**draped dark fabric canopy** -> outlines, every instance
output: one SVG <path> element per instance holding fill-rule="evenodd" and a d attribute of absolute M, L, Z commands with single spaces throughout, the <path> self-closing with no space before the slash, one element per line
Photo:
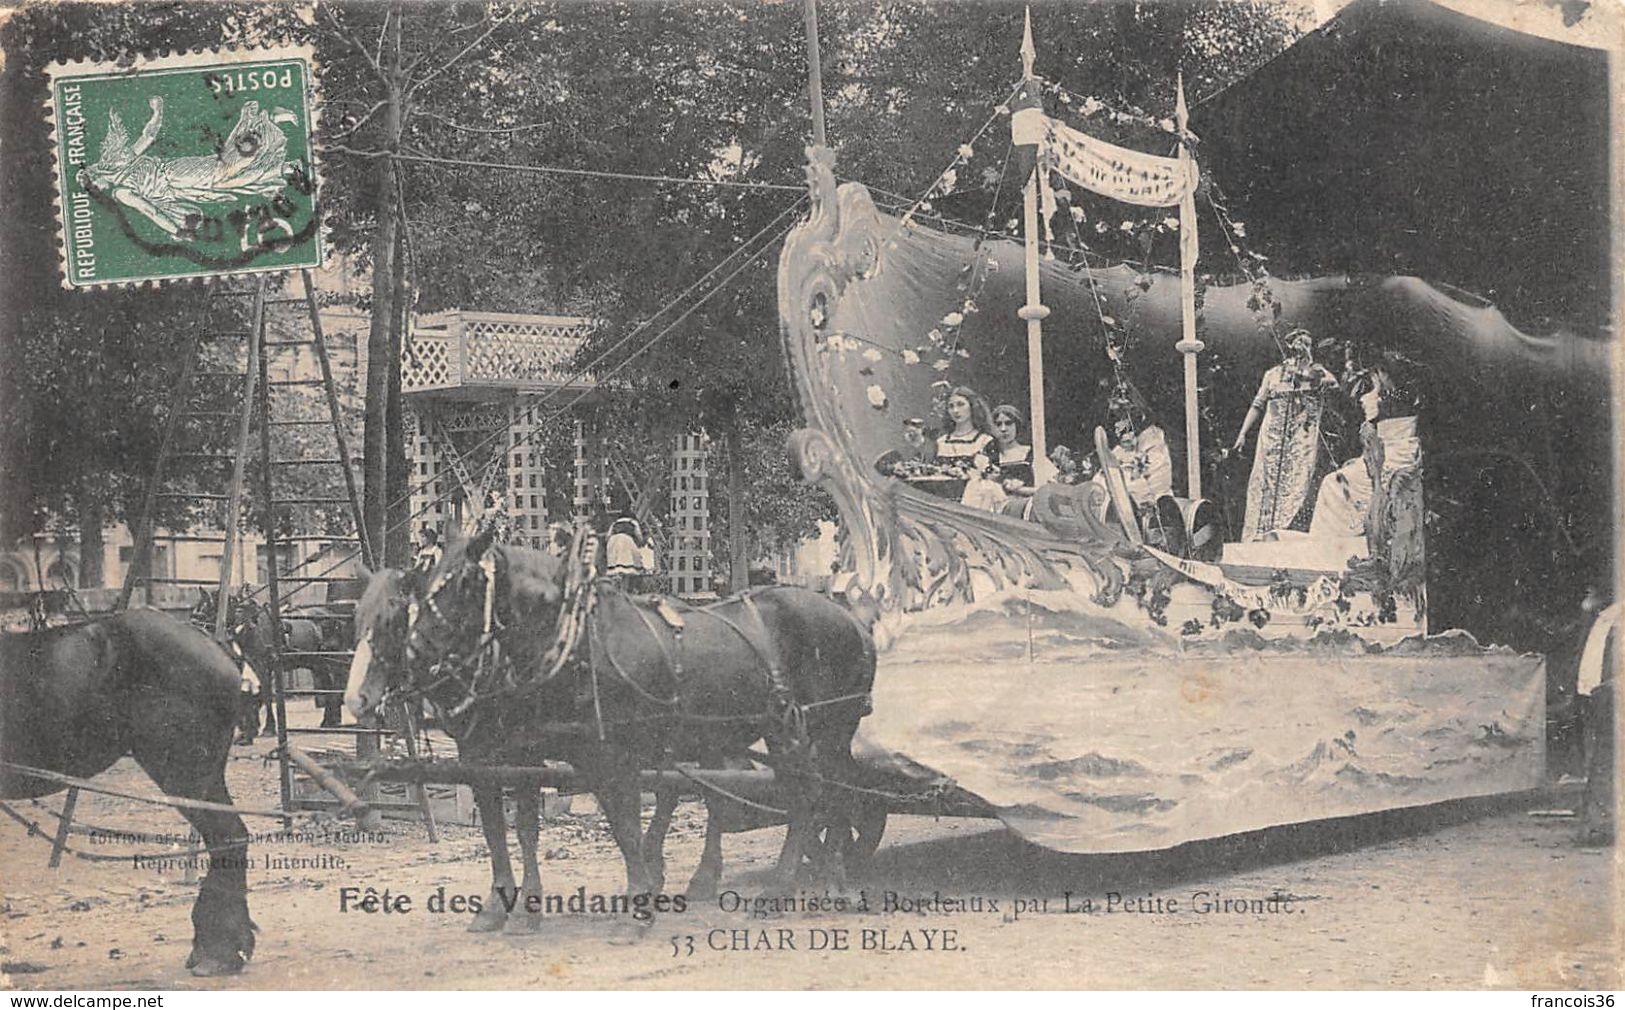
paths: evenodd
<path fill-rule="evenodd" d="M 1192 109 L 1191 128 L 1202 138 L 1197 155 L 1247 226 L 1250 242 L 1303 273 L 1354 272 L 1415 275 L 1460 287 L 1494 302 L 1521 328 L 1538 330 L 1559 322 L 1587 330 L 1605 325 L 1609 311 L 1609 97 L 1606 53 L 1513 32 L 1422 0 L 1358 0 L 1261 69 Z M 1211 234 L 1214 252 L 1224 252 L 1222 236 Z"/>
<path fill-rule="evenodd" d="M 1485 299 L 1522 332 L 1550 337 L 1491 338 L 1484 328 L 1467 344 L 1419 348 L 1437 367 L 1427 384 L 1435 446 L 1433 491 L 1442 511 L 1462 516 L 1461 544 L 1440 544 L 1432 613 L 1490 638 L 1542 649 L 1556 647 L 1545 630 L 1573 620 L 1573 598 L 1588 580 L 1610 582 L 1613 467 L 1606 363 L 1599 355 L 1611 337 L 1609 142 L 1611 122 L 1606 53 L 1503 29 L 1423 0 L 1358 0 L 1255 73 L 1192 109 L 1191 127 L 1202 138 L 1197 156 L 1272 267 L 1295 276 L 1352 273 L 1411 275 Z M 1407 299 L 1417 311 L 1366 320 L 1350 335 L 1385 343 L 1405 330 L 1436 334 L 1426 319 L 1469 317 L 1430 296 Z M 1212 263 L 1228 253 L 1223 236 L 1211 227 L 1203 238 Z M 1591 382 L 1554 363 L 1598 360 Z M 1549 511 L 1556 510 L 1575 544 L 1553 534 Z"/>

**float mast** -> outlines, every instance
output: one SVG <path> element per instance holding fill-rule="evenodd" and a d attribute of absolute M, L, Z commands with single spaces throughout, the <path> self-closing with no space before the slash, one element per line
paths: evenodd
<path fill-rule="evenodd" d="M 1035 50 L 1028 8 L 1024 16 L 1024 34 L 1020 52 L 1023 66 L 1023 84 L 1012 119 L 1012 138 L 1016 145 L 1032 144 L 1036 155 L 1024 189 L 1024 219 L 1026 302 L 1016 314 L 1026 322 L 1030 396 L 1031 444 L 1032 459 L 1035 463 L 1048 459 L 1043 364 L 1042 321 L 1050 312 L 1041 302 L 1038 238 L 1039 173 L 1043 171 L 1041 152 L 1044 126 L 1041 102 L 1041 83 L 1034 74 Z"/>
<path fill-rule="evenodd" d="M 1195 270 L 1198 248 L 1195 214 L 1195 185 L 1193 180 L 1188 182 L 1180 202 L 1181 314 L 1182 336 L 1175 348 L 1183 355 L 1185 406 L 1185 431 L 1187 474 L 1187 497 L 1193 500 L 1201 498 L 1200 439 L 1197 356 L 1205 346 L 1196 336 Z M 1178 158 L 1182 174 L 1188 181 L 1196 170 L 1191 154 L 1187 108 L 1181 72 L 1178 79 L 1176 122 L 1179 137 Z"/>

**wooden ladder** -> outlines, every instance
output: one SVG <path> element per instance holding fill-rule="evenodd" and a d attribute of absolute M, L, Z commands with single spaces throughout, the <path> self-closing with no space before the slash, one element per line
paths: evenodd
<path fill-rule="evenodd" d="M 169 584 L 214 585 L 217 594 L 213 633 L 224 645 L 232 584 L 246 502 L 245 478 L 252 431 L 258 430 L 260 460 L 258 518 L 266 540 L 265 595 L 271 617 L 271 685 L 277 721 L 280 791 L 283 810 L 326 809 L 337 803 L 294 796 L 295 770 L 310 761 L 289 737 L 341 734 L 355 739 L 357 758 L 372 755 L 388 730 L 349 726 L 333 728 L 289 727 L 286 712 L 288 698 L 331 696 L 333 689 L 290 687 L 292 671 L 316 662 L 349 665 L 352 649 L 290 649 L 285 637 L 286 597 L 308 586 L 352 581 L 352 576 L 305 570 L 320 552 L 294 566 L 284 567 L 295 543 L 352 544 L 366 567 L 377 567 L 376 546 L 368 543 L 355 473 L 314 286 L 309 271 L 299 271 L 302 295 L 270 294 L 265 276 L 256 277 L 251 287 L 223 289 L 210 297 L 206 319 L 195 326 L 136 531 L 135 551 L 120 598 L 120 610 L 128 606 L 136 587 Z M 151 572 L 157 505 L 172 498 L 215 509 L 221 535 L 184 538 L 222 544 L 218 575 L 210 580 L 179 578 Z M 288 486 L 298 472 L 325 474 L 327 478 L 305 482 L 323 490 L 301 492 Z M 351 533 L 313 532 L 347 518 Z M 230 444 L 220 444 L 223 426 L 208 421 L 233 419 Z M 430 820 L 426 795 L 419 788 L 417 808 Z M 300 392 L 320 391 L 317 404 L 306 396 L 300 412 Z M 201 467 L 183 474 L 177 464 L 195 460 Z M 296 355 L 308 349 L 314 362 L 301 364 Z M 221 314 L 231 321 L 225 326 L 211 325 Z M 207 388 L 209 382 L 225 382 L 226 390 Z M 233 401 L 226 410 L 218 401 L 223 397 Z M 244 577 L 252 569 L 241 560 Z"/>

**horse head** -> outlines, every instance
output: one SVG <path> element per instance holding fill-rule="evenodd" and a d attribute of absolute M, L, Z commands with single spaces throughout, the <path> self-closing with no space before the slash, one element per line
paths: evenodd
<path fill-rule="evenodd" d="M 272 646 L 269 608 L 250 597 L 246 596 L 233 601 L 228 612 L 227 631 L 227 641 L 241 656 L 256 664 L 264 662 L 260 658 L 268 654 Z"/>
<path fill-rule="evenodd" d="M 556 624 L 564 591 L 565 563 L 547 553 L 521 548 L 494 546 L 492 533 L 484 532 L 466 541 L 453 541 L 427 578 L 427 583 L 410 609 L 406 642 L 406 665 L 409 673 L 423 690 L 448 684 L 440 701 L 446 701 L 454 683 L 463 694 L 450 705 L 465 707 L 482 693 L 481 677 L 489 674 L 483 664 L 491 644 L 499 639 L 510 658 L 517 662 L 539 652 Z"/>
<path fill-rule="evenodd" d="M 361 718 L 378 708 L 389 691 L 403 686 L 407 677 L 406 644 L 409 611 L 416 588 L 414 573 L 385 569 L 372 574 L 355 609 L 355 649 L 345 690 L 345 704 L 356 717 Z"/>
<path fill-rule="evenodd" d="M 189 622 L 195 627 L 208 633 L 212 631 L 217 609 L 216 595 L 211 591 L 201 586 L 197 588 L 198 594 L 198 599 L 188 615 Z"/>

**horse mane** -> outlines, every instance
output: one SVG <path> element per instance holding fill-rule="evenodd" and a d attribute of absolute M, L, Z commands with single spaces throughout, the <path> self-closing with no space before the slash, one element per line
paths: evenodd
<path fill-rule="evenodd" d="M 364 629 L 373 627 L 378 620 L 391 609 L 404 603 L 405 594 L 404 587 L 406 573 L 398 569 L 384 568 L 370 574 L 364 590 L 356 605 L 354 615 L 354 625 L 358 635 Z"/>
<path fill-rule="evenodd" d="M 508 566 L 507 574 L 511 592 L 515 594 L 540 594 L 548 603 L 555 603 L 562 598 L 564 567 L 560 559 L 546 552 L 526 547 L 504 546 L 500 550 Z M 549 587 L 555 592 L 549 593 Z"/>

